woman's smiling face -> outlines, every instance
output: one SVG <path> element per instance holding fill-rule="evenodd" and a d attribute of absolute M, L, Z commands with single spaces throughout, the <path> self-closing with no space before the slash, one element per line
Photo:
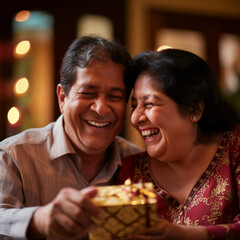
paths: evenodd
<path fill-rule="evenodd" d="M 136 128 L 145 141 L 149 155 L 164 162 L 173 161 L 177 161 L 183 158 L 191 148 L 196 138 L 196 131 L 193 131 L 194 125 L 190 119 L 192 116 L 183 116 L 179 111 L 179 109 L 175 101 L 174 101 L 166 95 L 161 90 L 156 88 L 155 80 L 150 76 L 143 74 L 136 79 L 133 95 L 131 102 L 132 106 L 131 121 L 132 125 Z"/>

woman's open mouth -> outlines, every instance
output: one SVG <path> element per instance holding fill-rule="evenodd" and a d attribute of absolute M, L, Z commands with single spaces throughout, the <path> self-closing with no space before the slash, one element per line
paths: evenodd
<path fill-rule="evenodd" d="M 159 129 L 152 129 L 150 130 L 145 130 L 141 132 L 142 136 L 147 139 L 148 138 L 153 137 L 151 136 L 155 135 L 159 133 Z"/>

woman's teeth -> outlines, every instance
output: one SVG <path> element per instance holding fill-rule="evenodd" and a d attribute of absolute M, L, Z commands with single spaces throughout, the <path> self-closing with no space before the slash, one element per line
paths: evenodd
<path fill-rule="evenodd" d="M 153 135 L 158 133 L 159 131 L 159 129 L 150 129 L 152 130 L 148 130 L 142 131 L 142 136 L 147 137 L 149 137 Z"/>
<path fill-rule="evenodd" d="M 108 123 L 110 122 L 100 123 L 92 121 L 87 121 L 90 125 L 98 127 L 104 127 L 110 124 Z"/>

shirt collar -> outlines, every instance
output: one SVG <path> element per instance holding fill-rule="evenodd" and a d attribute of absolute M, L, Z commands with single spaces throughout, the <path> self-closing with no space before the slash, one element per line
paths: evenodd
<path fill-rule="evenodd" d="M 117 139 L 115 138 L 112 144 L 109 146 L 111 153 L 110 159 L 107 160 L 105 165 L 104 166 L 90 184 L 91 185 L 106 185 L 112 184 L 110 180 L 114 177 L 113 176 L 119 167 L 120 166 L 122 166 L 122 163 L 120 155 L 120 151 Z"/>
<path fill-rule="evenodd" d="M 50 159 L 52 160 L 64 155 L 73 153 L 74 155 L 75 151 L 68 138 L 65 132 L 63 122 L 63 115 L 61 115 L 57 120 L 54 125 L 52 132 L 52 138 L 53 141 L 50 152 Z"/>

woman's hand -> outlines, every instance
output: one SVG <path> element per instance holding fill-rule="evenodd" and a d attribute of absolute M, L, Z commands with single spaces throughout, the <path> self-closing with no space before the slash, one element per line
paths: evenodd
<path fill-rule="evenodd" d="M 208 238 L 208 234 L 206 228 L 202 226 L 191 227 L 187 226 L 177 225 L 169 222 L 165 220 L 161 219 L 156 227 L 149 228 L 144 230 L 141 234 L 129 236 L 127 239 L 138 240 L 194 240 L 207 240 Z"/>

